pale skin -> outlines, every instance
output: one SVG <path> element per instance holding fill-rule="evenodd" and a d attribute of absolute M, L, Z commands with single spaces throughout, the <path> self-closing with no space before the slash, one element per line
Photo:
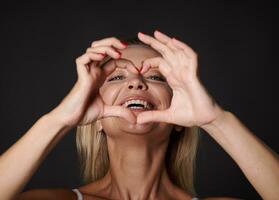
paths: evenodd
<path fill-rule="evenodd" d="M 191 196 L 174 185 L 167 175 L 163 161 L 169 134 L 173 128 L 180 129 L 181 127 L 198 126 L 204 129 L 232 158 L 238 165 L 248 180 L 263 199 L 276 199 L 279 195 L 279 163 L 278 155 L 267 146 L 258 138 L 232 113 L 223 109 L 215 102 L 202 85 L 197 75 L 197 54 L 187 45 L 156 30 L 153 36 L 138 33 L 139 39 L 154 49 L 144 47 L 136 45 L 125 46 L 117 38 L 108 38 L 94 42 L 84 55 L 76 59 L 78 79 L 72 90 L 55 109 L 40 118 L 17 142 L 0 156 L 0 199 L 35 199 L 43 196 L 47 199 L 76 199 L 76 195 L 67 189 L 43 189 L 33 190 L 20 194 L 24 186 L 35 172 L 45 157 L 69 130 L 79 125 L 88 124 L 96 120 L 107 136 L 109 153 L 111 161 L 110 171 L 99 181 L 80 187 L 80 191 L 84 193 L 84 199 L 191 199 Z M 118 105 L 127 94 L 145 95 L 154 100 L 158 110 L 153 111 L 135 112 Z M 104 58 L 104 54 L 114 58 L 101 69 L 98 66 L 98 62 Z M 166 81 L 157 80 L 156 75 L 165 77 Z M 228 198 L 209 197 L 205 199 L 232 199 Z M 122 76 L 122 78 L 112 79 L 117 76 Z"/>

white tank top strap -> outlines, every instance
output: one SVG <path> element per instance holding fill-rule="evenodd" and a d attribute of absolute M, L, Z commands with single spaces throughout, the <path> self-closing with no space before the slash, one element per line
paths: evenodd
<path fill-rule="evenodd" d="M 79 190 L 75 188 L 76 189 L 72 189 L 72 191 L 76 193 L 77 197 L 77 200 L 83 200 L 83 198 L 82 194 Z M 199 198 L 195 197 L 193 197 L 192 200 L 199 200 Z"/>
<path fill-rule="evenodd" d="M 82 194 L 79 190 L 75 188 L 76 189 L 72 189 L 72 191 L 76 193 L 77 196 L 77 200 L 83 200 L 83 198 Z"/>

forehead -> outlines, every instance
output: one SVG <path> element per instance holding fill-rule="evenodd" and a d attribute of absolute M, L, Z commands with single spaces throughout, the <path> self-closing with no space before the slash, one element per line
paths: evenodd
<path fill-rule="evenodd" d="M 161 55 L 156 51 L 148 47 L 147 47 L 140 45 L 132 44 L 134 45 L 129 45 L 124 49 L 119 51 L 122 53 L 122 58 L 129 60 L 133 62 L 135 66 L 140 67 L 143 60 L 144 61 L 146 59 L 159 56 Z"/>

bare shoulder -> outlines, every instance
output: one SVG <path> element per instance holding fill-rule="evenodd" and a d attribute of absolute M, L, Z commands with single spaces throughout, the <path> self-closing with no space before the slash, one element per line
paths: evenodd
<path fill-rule="evenodd" d="M 200 198 L 200 200 L 244 200 L 244 199 L 232 197 L 208 197 L 204 198 Z"/>
<path fill-rule="evenodd" d="M 39 189 L 34 189 L 28 190 L 18 195 L 18 197 L 14 200 L 39 200 L 37 199 L 44 200 L 76 200 L 77 198 L 74 192 L 73 193 L 70 189 L 62 188 L 41 188 Z"/>

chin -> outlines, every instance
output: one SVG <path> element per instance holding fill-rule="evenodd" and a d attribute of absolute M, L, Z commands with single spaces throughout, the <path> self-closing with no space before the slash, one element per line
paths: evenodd
<path fill-rule="evenodd" d="M 150 134 L 155 128 L 159 126 L 159 123 L 152 122 L 143 124 L 133 124 L 124 119 L 115 119 L 116 126 L 118 126 L 119 130 L 120 130 L 124 133 L 136 135 L 141 135 Z"/>
<path fill-rule="evenodd" d="M 159 128 L 160 123 L 150 122 L 152 123 L 140 124 L 133 124 L 126 120 L 122 118 L 115 117 L 111 117 L 102 120 L 102 125 L 104 129 L 107 134 L 113 136 L 126 134 L 133 135 L 145 135 L 150 134 L 157 131 L 154 131 Z"/>

